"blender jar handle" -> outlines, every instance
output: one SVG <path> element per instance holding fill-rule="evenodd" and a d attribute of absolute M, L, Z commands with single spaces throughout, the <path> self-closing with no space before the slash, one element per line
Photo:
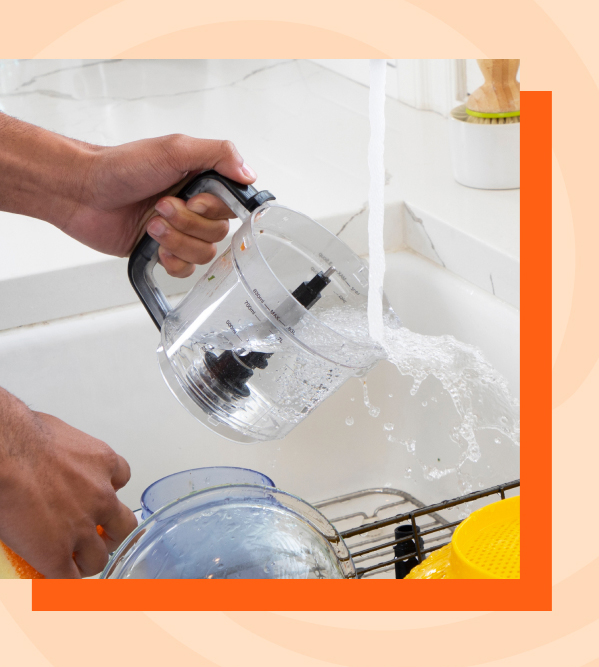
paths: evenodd
<path fill-rule="evenodd" d="M 223 201 L 243 222 L 248 218 L 250 213 L 267 201 L 275 198 L 269 191 L 258 191 L 251 185 L 240 184 L 212 170 L 208 170 L 198 175 L 185 184 L 175 196 L 186 201 L 199 193 L 206 192 L 213 194 Z M 171 308 L 166 297 L 157 285 L 153 274 L 153 270 L 158 260 L 158 242 L 145 233 L 131 254 L 128 265 L 128 274 L 131 285 L 159 330 L 167 314 Z"/>

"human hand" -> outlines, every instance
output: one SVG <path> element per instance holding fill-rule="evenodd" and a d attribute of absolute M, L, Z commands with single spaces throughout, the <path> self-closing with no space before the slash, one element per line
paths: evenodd
<path fill-rule="evenodd" d="M 242 184 L 255 182 L 256 174 L 245 162 L 231 142 L 199 139 L 183 135 L 172 135 L 137 141 L 113 147 L 94 146 L 53 133 L 0 113 L 0 209 L 39 218 L 50 222 L 77 240 L 101 252 L 122 257 L 129 255 L 146 229 L 160 243 L 159 258 L 169 274 L 184 278 L 192 273 L 196 263 L 207 263 L 215 257 L 215 243 L 223 239 L 228 231 L 228 219 L 236 216 L 219 200 L 208 193 L 198 195 L 185 203 L 173 197 L 163 195 L 187 175 L 212 169 Z M 148 220 L 145 213 L 157 204 L 157 214 Z"/>
<path fill-rule="evenodd" d="M 0 433 L 0 539 L 46 578 L 77 578 L 95 575 L 105 567 L 109 555 L 138 524 L 131 510 L 118 500 L 115 492 L 129 481 L 130 471 L 127 462 L 104 443 L 47 414 L 32 411 L 7 392 L 0 390 L 0 414 L 2 426 Z M 103 527 L 102 536 L 97 530 L 97 525 Z"/>
<path fill-rule="evenodd" d="M 172 196 L 160 195 L 188 174 L 211 168 L 228 177 L 241 183 L 248 184 L 255 180 L 255 173 L 245 164 L 232 142 L 196 139 L 181 135 L 172 136 L 137 141 L 112 148 L 98 148 L 93 156 L 79 205 L 61 228 L 67 233 L 95 249 L 120 256 L 129 255 L 145 229 L 160 244 L 159 259 L 169 274 L 178 277 L 186 277 L 194 272 L 195 264 L 209 263 L 217 253 L 215 243 L 225 238 L 229 228 L 229 219 L 236 216 L 219 199 L 207 193 L 200 194 L 185 202 Z M 144 214 L 153 207 L 157 213 L 144 221 Z"/>

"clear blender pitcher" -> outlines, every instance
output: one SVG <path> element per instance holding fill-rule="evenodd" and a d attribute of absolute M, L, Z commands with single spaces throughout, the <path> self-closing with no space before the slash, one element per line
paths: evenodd
<path fill-rule="evenodd" d="M 185 201 L 204 191 L 219 197 L 243 223 L 233 236 L 231 244 L 174 309 L 154 281 L 153 270 L 158 258 L 158 243 L 146 234 L 136 247 L 129 261 L 129 277 L 135 290 L 162 335 L 158 353 L 162 375 L 177 399 L 201 422 L 220 435 L 237 442 L 249 443 L 283 438 L 350 377 L 363 375 L 384 356 L 382 349 L 357 329 L 351 313 L 366 312 L 368 285 L 368 265 L 333 234 L 307 216 L 275 203 L 272 193 L 237 183 L 213 171 L 204 172 L 186 184 L 176 196 Z M 393 312 L 385 301 L 386 312 Z"/>

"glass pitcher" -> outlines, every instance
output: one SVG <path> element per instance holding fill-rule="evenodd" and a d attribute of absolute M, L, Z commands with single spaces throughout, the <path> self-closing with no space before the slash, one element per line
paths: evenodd
<path fill-rule="evenodd" d="M 335 528 L 318 510 L 299 498 L 276 488 L 245 484 L 232 484 L 196 491 L 159 509 L 130 534 L 113 555 L 102 574 L 102 579 L 356 579 L 356 569 L 347 546 Z"/>
<path fill-rule="evenodd" d="M 201 422 L 220 435 L 237 442 L 249 443 L 283 438 L 350 377 L 363 375 L 385 356 L 381 347 L 368 338 L 364 325 L 367 304 L 368 270 L 366 263 L 333 234 L 307 216 L 273 202 L 273 194 L 237 183 L 213 171 L 204 172 L 193 179 L 176 195 L 185 201 L 204 191 L 219 197 L 243 223 L 233 236 L 229 247 L 174 309 L 154 281 L 153 270 L 158 258 L 158 243 L 146 234 L 136 247 L 129 261 L 129 277 L 135 290 L 162 335 L 157 354 L 163 376 L 176 398 Z M 385 301 L 386 313 L 393 312 Z"/>

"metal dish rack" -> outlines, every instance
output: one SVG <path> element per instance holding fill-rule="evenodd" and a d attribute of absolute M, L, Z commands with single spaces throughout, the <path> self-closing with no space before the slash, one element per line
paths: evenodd
<path fill-rule="evenodd" d="M 401 569 L 397 564 L 404 562 L 403 570 L 423 561 L 428 554 L 450 542 L 454 529 L 465 517 L 452 518 L 451 513 L 461 506 L 473 509 L 472 505 L 482 506 L 487 502 L 478 502 L 497 493 L 503 500 L 508 492 L 520 488 L 520 479 L 428 506 L 409 494 L 400 490 L 386 487 L 368 489 L 339 496 L 312 504 L 333 523 L 346 543 L 356 565 L 357 577 L 397 578 Z M 403 537 L 396 539 L 395 528 L 401 525 L 410 526 Z"/>

